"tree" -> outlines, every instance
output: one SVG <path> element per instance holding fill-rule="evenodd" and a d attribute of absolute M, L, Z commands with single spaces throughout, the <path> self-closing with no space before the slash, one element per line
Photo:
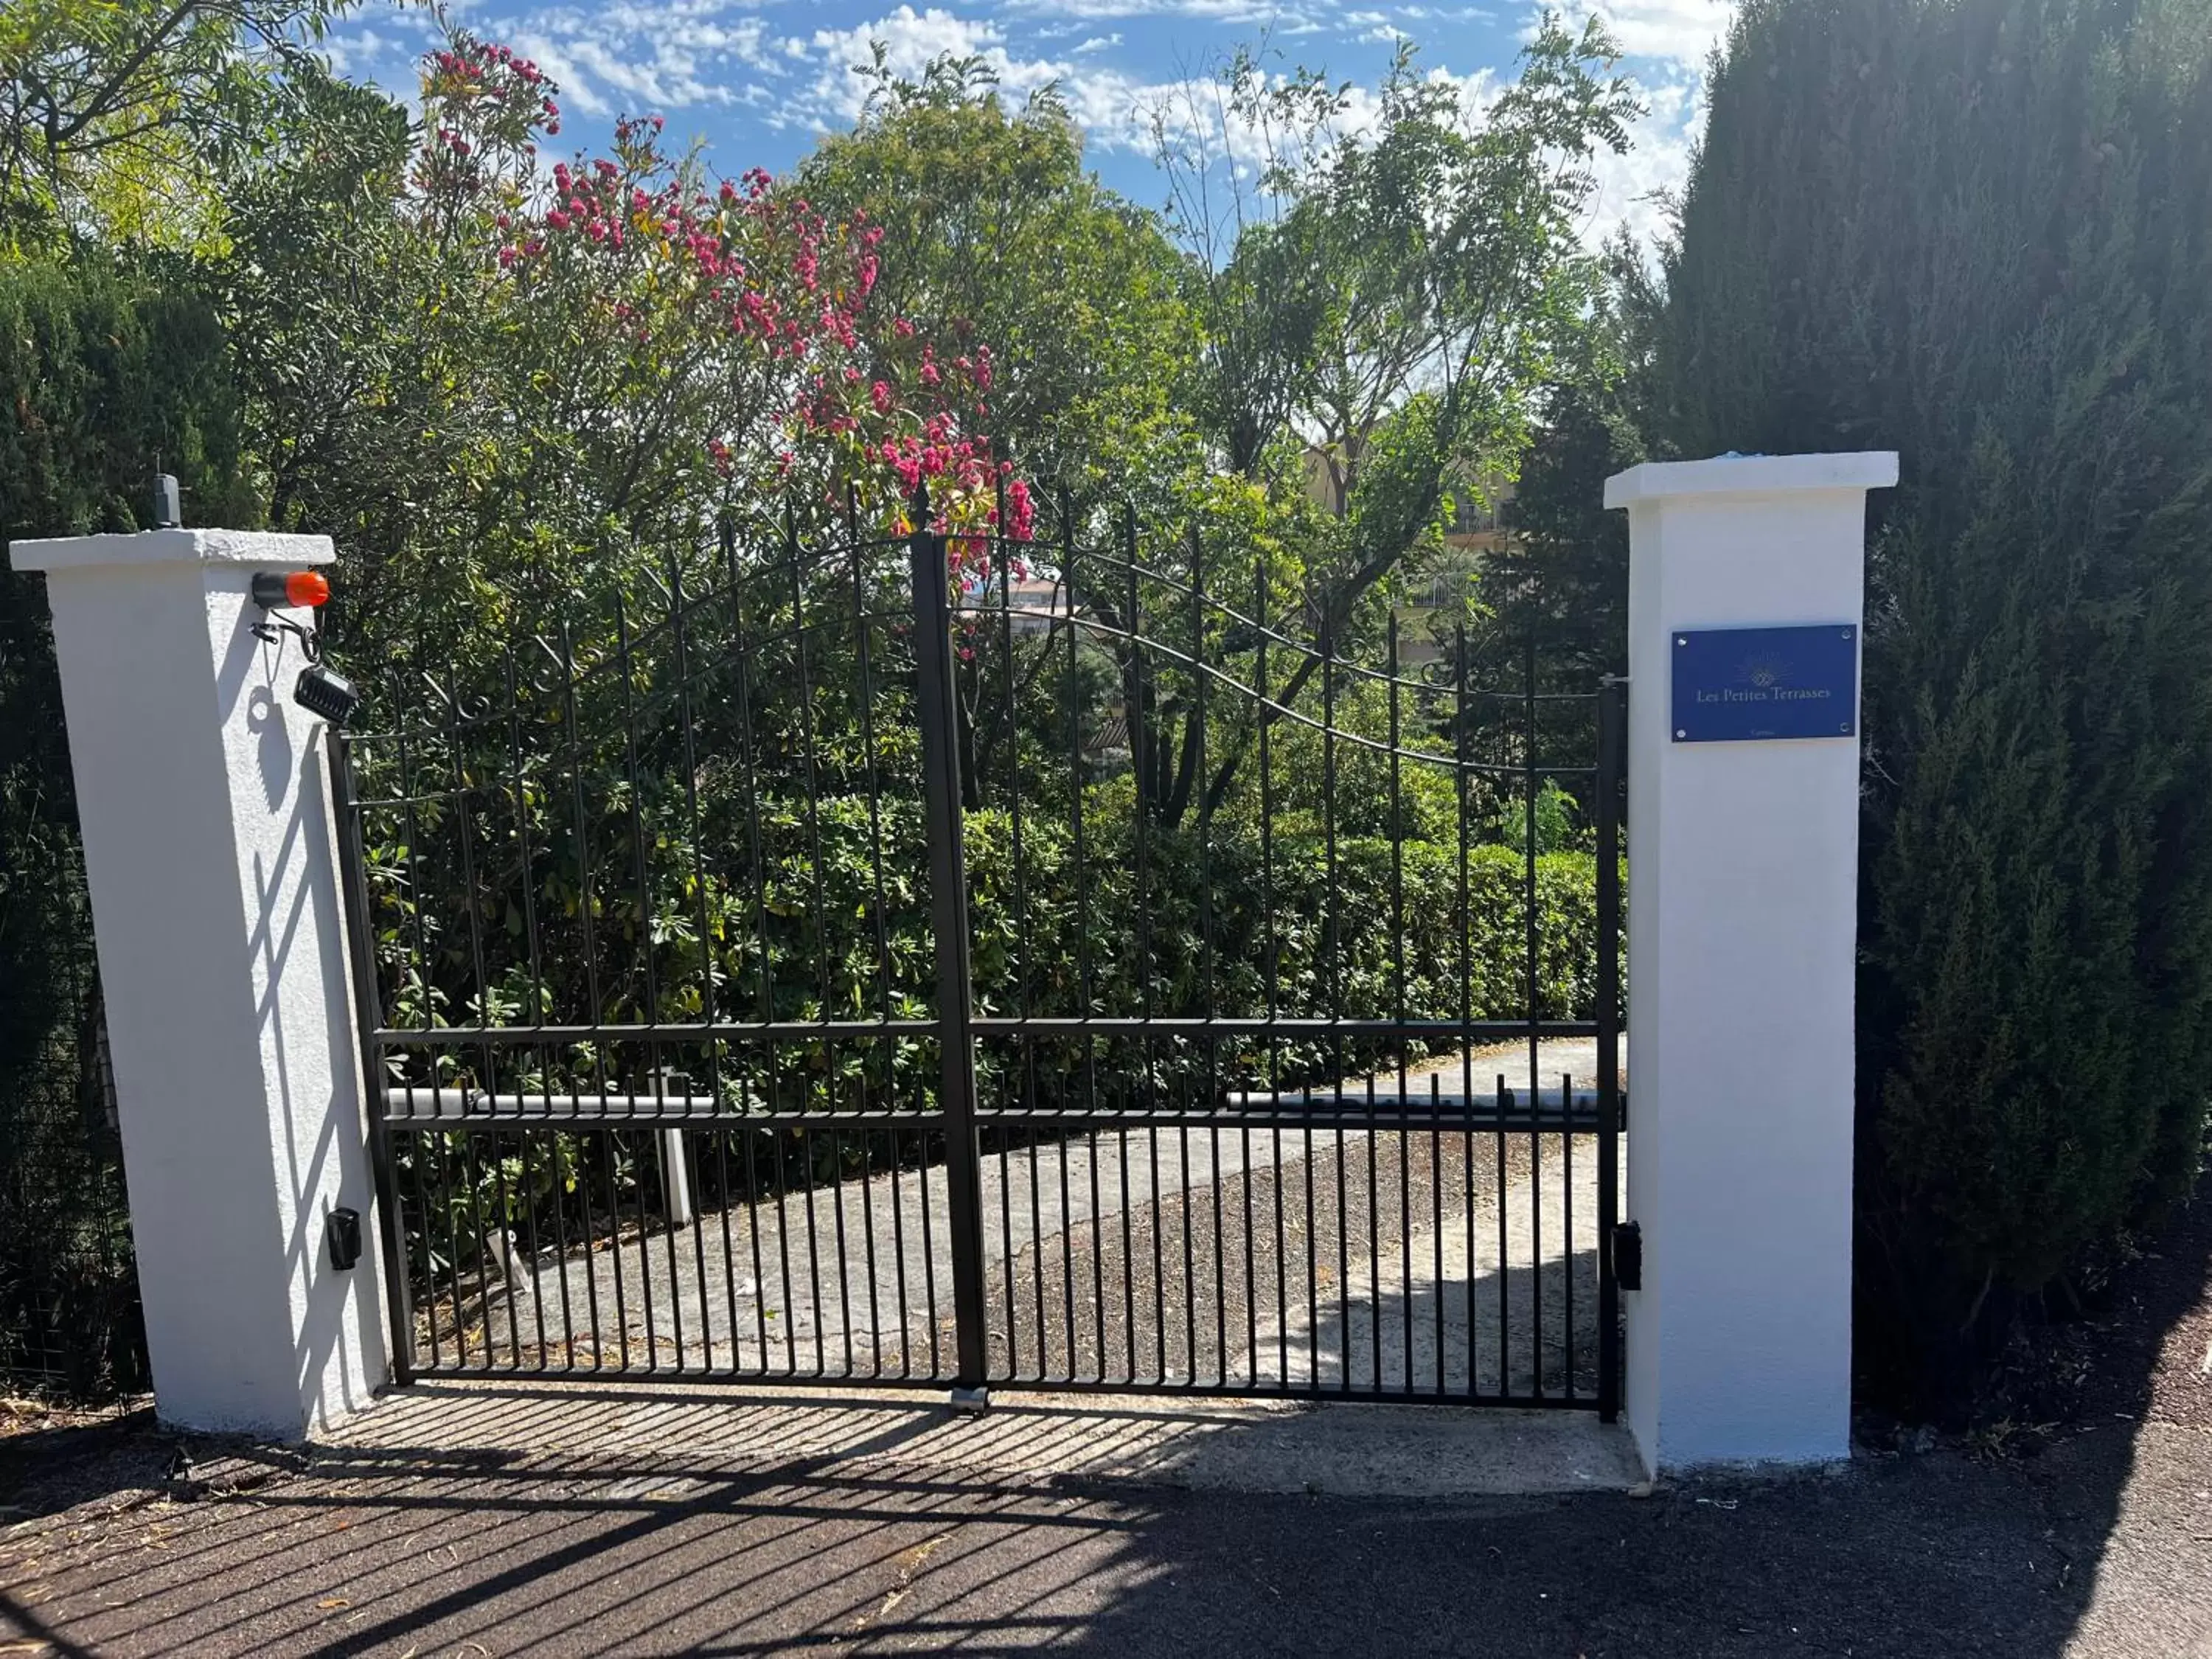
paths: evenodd
<path fill-rule="evenodd" d="M 212 184 L 216 169 L 256 146 L 270 112 L 292 74 L 318 72 L 312 49 L 344 0 L 18 0 L 0 15 L 0 233 L 16 238 L 92 226 L 160 241 L 188 242 L 220 216 Z"/>
<path fill-rule="evenodd" d="M 1310 543 L 1299 601 L 1315 636 L 1341 643 L 1383 612 L 1370 598 L 1420 549 L 1440 550 L 1439 521 L 1454 481 L 1511 471 L 1536 399 L 1586 322 L 1597 269 L 1580 246 L 1578 217 L 1598 150 L 1623 149 L 1636 103 L 1627 82 L 1608 75 L 1615 48 L 1594 21 L 1576 34 L 1548 15 L 1522 54 L 1520 76 L 1483 107 L 1449 77 L 1420 75 L 1412 47 L 1402 46 L 1380 89 L 1373 131 L 1348 131 L 1349 90 L 1304 70 L 1279 83 L 1243 54 L 1224 66 L 1213 96 L 1186 91 L 1181 121 L 1164 114 L 1155 127 L 1176 192 L 1172 222 L 1186 244 L 1189 286 L 1209 339 L 1204 408 L 1224 457 L 1245 470 L 1320 467 L 1330 514 Z M 1225 746 L 1202 791 L 1209 804 L 1224 799 L 1246 755 L 1243 742 Z M 1258 195 L 1238 184 L 1239 134 L 1259 135 Z M 1301 695 L 1316 672 L 1312 658 L 1290 674 L 1283 700 Z M 1176 788 L 1159 802 L 1171 822 L 1194 797 Z"/>
<path fill-rule="evenodd" d="M 937 525 L 951 531 L 996 522 L 1001 474 L 987 435 L 994 356 L 987 342 L 942 345 L 879 295 L 884 231 L 857 215 L 834 216 L 760 170 L 720 182 L 662 147 L 659 117 L 619 121 L 612 154 L 543 163 L 538 145 L 558 129 L 553 83 L 526 57 L 459 33 L 425 66 L 422 139 L 414 145 L 374 96 L 342 87 L 322 90 L 301 165 L 264 172 L 242 188 L 223 289 L 266 395 L 270 496 L 286 520 L 335 530 L 356 599 L 345 617 L 355 650 L 445 662 L 583 595 L 612 596 L 652 573 L 718 560 L 714 526 L 726 508 L 749 517 L 750 535 L 842 522 L 849 501 L 870 527 L 894 528 L 917 483 L 930 482 Z M 1025 536 L 1031 512 L 1025 480 L 1004 479 L 1009 533 Z"/>
<path fill-rule="evenodd" d="M 2020 1310 L 2077 1284 L 2145 1205 L 2188 1190 L 2202 1155 L 2212 989 L 2212 375 L 2203 349 L 2212 276 L 2202 228 L 2212 204 L 2212 40 L 2203 0 L 2119 6 L 2084 0 L 1756 0 L 1741 13 L 1712 84 L 1711 123 L 1686 197 L 1661 343 L 1662 430 L 1682 451 L 1898 448 L 1904 475 L 1894 501 L 1877 507 L 1870 569 L 1859 1044 L 1861 1353 L 1885 1383 L 1922 1406 L 1954 1399 Z"/>
<path fill-rule="evenodd" d="M 119 1196 L 119 1152 L 96 1103 L 101 1052 L 97 979 L 60 693 L 42 580 L 0 570 L 0 1368 L 47 1369 L 61 1344 L 70 1386 L 88 1390 L 132 1387 L 143 1367 L 128 1267 L 127 1219 Z M 194 503 L 234 522 L 250 522 L 253 502 L 234 486 L 245 424 L 219 322 L 204 301 L 166 293 L 89 249 L 71 261 L 0 262 L 0 402 L 12 415 L 0 431 L 0 541 L 131 530 L 143 524 L 156 464 L 179 475 Z"/>
<path fill-rule="evenodd" d="M 1083 500 L 1116 490 L 1176 424 L 1170 399 L 1187 363 L 1192 330 L 1177 294 L 1175 258 L 1153 216 L 1108 191 L 1085 166 L 1080 134 L 1051 88 L 1010 108 L 986 64 L 945 56 L 931 62 L 917 82 L 892 75 L 878 46 L 866 110 L 853 131 L 827 136 L 798 168 L 794 187 L 828 213 L 860 216 L 881 232 L 882 303 L 940 341 L 988 341 L 994 354 L 993 419 L 1019 445 L 1022 471 L 1050 492 L 1066 489 Z"/>
<path fill-rule="evenodd" d="M 1502 548 L 1481 559 L 1472 585 L 1474 617 L 1485 655 L 1537 641 L 1543 682 L 1553 690 L 1588 690 L 1603 674 L 1620 671 L 1626 660 L 1627 533 L 1624 514 L 1603 507 L 1604 479 L 1647 458 L 1649 408 L 1660 290 L 1641 250 L 1624 238 L 1605 250 L 1605 280 L 1595 295 L 1589 325 L 1561 356 L 1558 378 L 1546 392 L 1520 465 L 1514 493 L 1500 515 L 1509 538 Z"/>

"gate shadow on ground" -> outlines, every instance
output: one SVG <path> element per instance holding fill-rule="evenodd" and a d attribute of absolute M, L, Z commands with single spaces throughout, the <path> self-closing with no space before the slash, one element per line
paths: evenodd
<path fill-rule="evenodd" d="M 465 1440 L 319 1449 L 308 1472 L 236 1498 L 17 1528 L 0 1548 L 0 1622 L 60 1654 L 750 1654 L 906 1650 L 1131 1654 L 2129 1654 L 2192 1651 L 2207 1635 L 2204 1574 L 2183 1516 L 2208 1471 L 2174 1467 L 2177 1441 L 2201 1440 L 2212 1206 L 2202 1205 L 2123 1285 L 2098 1339 L 2104 1361 L 2083 1424 L 2038 1458 L 1983 1464 L 1955 1453 L 1862 1460 L 1845 1475 L 1770 1482 L 1691 1482 L 1641 1501 L 1618 1493 L 1441 1500 L 1182 1490 L 938 1462 L 929 1441 L 963 1425 L 939 1404 L 787 1392 L 769 1401 L 684 1389 L 656 1403 L 631 1389 L 440 1389 L 465 1410 Z M 1145 1435 L 1170 1418 L 1199 1433 L 1237 1408 L 1110 1404 L 1093 1414 L 1093 1433 Z M 790 1442 L 722 1453 L 750 1411 L 762 1434 L 799 1407 Z M 1051 1414 L 1020 1403 L 965 1423 L 969 1431 L 1011 1435 Z M 596 1444 L 559 1444 L 581 1395 L 610 1413 Z M 652 1444 L 622 1445 L 620 1413 L 642 1407 L 665 1415 L 629 1425 Z M 723 1418 L 708 1455 L 702 1424 Z"/>

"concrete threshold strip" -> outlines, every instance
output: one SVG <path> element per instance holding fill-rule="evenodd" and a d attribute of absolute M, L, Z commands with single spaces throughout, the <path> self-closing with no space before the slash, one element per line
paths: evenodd
<path fill-rule="evenodd" d="M 773 1470 L 801 1463 L 819 1474 L 1028 1485 L 1058 1480 L 1215 1491 L 1438 1498 L 1637 1488 L 1644 1474 L 1625 1427 L 1601 1425 L 1592 1413 L 1343 1403 L 1315 1405 L 1127 1395 L 1002 1395 L 981 1414 L 951 1407 L 941 1391 L 645 1385 L 630 1382 L 542 1383 L 489 1379 L 417 1383 L 349 1421 L 330 1443 L 367 1451 L 489 1455 L 546 1464 L 618 1457 L 678 1481 L 689 1471 Z"/>

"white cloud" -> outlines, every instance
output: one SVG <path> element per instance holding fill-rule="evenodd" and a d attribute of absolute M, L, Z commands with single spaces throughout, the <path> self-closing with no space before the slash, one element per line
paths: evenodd
<path fill-rule="evenodd" d="M 411 102 L 416 94 L 419 58 L 433 43 L 434 31 L 410 13 L 380 14 L 380 20 L 391 27 L 392 33 L 364 24 L 335 26 L 321 44 L 323 52 L 337 75 L 375 85 L 395 98 Z"/>
<path fill-rule="evenodd" d="M 1142 111 L 1150 99 L 1164 91 L 1098 59 L 1097 54 L 1119 37 L 1095 37 L 1064 58 L 1026 55 L 993 18 L 962 15 L 934 6 L 919 11 L 908 3 L 881 17 L 844 29 L 817 29 L 809 37 L 792 37 L 782 42 L 781 52 L 811 66 L 811 78 L 791 100 L 779 125 L 799 123 L 820 127 L 848 122 L 860 115 L 868 88 L 853 68 L 870 62 L 874 45 L 882 44 L 886 65 L 895 75 L 917 78 L 931 61 L 943 55 L 977 58 L 987 64 L 1006 94 L 1018 98 L 1054 86 L 1078 125 L 1103 148 L 1134 149 L 1143 141 Z"/>
<path fill-rule="evenodd" d="M 1058 20 L 1105 20 L 1144 17 L 1176 18 L 1244 26 L 1279 33 L 1307 33 L 1323 26 L 1334 14 L 1313 0 L 1304 4 L 1285 5 L 1273 0 L 1000 0 L 1006 14 Z"/>
<path fill-rule="evenodd" d="M 514 17 L 473 20 L 471 27 L 529 55 L 559 83 L 563 106 L 586 117 L 605 118 L 619 112 L 647 113 L 752 102 L 757 76 L 775 74 L 768 27 L 744 0 L 614 0 L 600 6 L 550 6 Z"/>
<path fill-rule="evenodd" d="M 1735 0 L 1580 0 L 1581 14 L 1599 15 L 1620 46 L 1648 112 L 1632 129 L 1632 149 L 1626 155 L 1601 157 L 1595 167 L 1589 234 L 1594 243 L 1622 226 L 1647 245 L 1668 229 L 1666 198 L 1677 195 L 1687 179 L 1692 155 L 1704 129 L 1705 112 L 1705 73 L 1711 54 L 1723 40 L 1735 9 Z"/>
<path fill-rule="evenodd" d="M 1656 60 L 1701 76 L 1710 52 L 1723 39 L 1735 10 L 1734 0 L 1586 0 L 1576 9 L 1579 15 L 1595 12 L 1604 21 L 1628 58 Z"/>
<path fill-rule="evenodd" d="M 793 115 L 820 124 L 855 119 L 865 105 L 868 85 L 853 70 L 870 63 L 876 46 L 883 47 L 885 66 L 897 76 L 917 79 L 932 61 L 944 56 L 979 58 L 988 64 L 1004 88 L 1018 94 L 1065 78 L 1071 65 L 1047 58 L 1021 59 L 1011 54 L 1003 29 L 989 19 L 961 15 L 933 6 L 920 12 L 903 3 L 883 17 L 844 29 L 818 28 L 809 37 L 791 37 L 783 41 L 783 52 L 813 66 L 813 78 L 794 102 Z"/>
<path fill-rule="evenodd" d="M 1647 247 L 1668 228 L 1668 199 L 1677 194 L 1686 179 L 1692 152 L 1704 122 L 1702 83 L 1688 79 L 1642 88 L 1650 112 L 1631 129 L 1632 149 L 1625 155 L 1601 154 L 1594 166 L 1594 188 L 1586 207 L 1584 237 L 1594 246 L 1623 227 Z"/>
<path fill-rule="evenodd" d="M 990 9 L 913 0 L 851 27 L 805 27 L 798 8 L 759 10 L 760 0 L 571 0 L 525 11 L 526 0 L 465 0 L 470 27 L 531 55 L 561 83 L 563 106 L 579 118 L 722 108 L 745 125 L 820 130 L 847 125 L 860 113 L 868 86 L 852 72 L 881 40 L 891 70 L 911 78 L 942 53 L 982 59 L 1013 99 L 1054 85 L 1096 149 L 1134 157 L 1149 153 L 1151 112 L 1188 106 L 1186 81 L 1205 81 L 1207 55 L 1137 51 L 1097 20 L 1176 18 L 1280 37 L 1328 24 L 1340 40 L 1387 42 L 1405 31 L 1428 43 L 1427 64 L 1456 44 L 1453 29 L 1492 15 L 1463 0 L 1357 0 L 1346 9 L 1324 13 L 1310 0 L 990 0 Z M 1664 226 L 1664 209 L 1653 197 L 1680 188 L 1704 117 L 1702 69 L 1732 15 L 1732 0 L 1573 0 L 1603 16 L 1620 43 L 1650 106 L 1628 155 L 1598 158 L 1585 226 L 1593 243 L 1620 225 L 1647 240 Z M 434 31 L 411 11 L 332 32 L 329 50 L 343 71 L 373 77 L 403 97 L 413 89 L 415 60 Z M 1200 105 L 1212 155 L 1248 180 L 1261 147 L 1255 131 L 1218 129 L 1218 112 Z M 1512 69 L 1504 63 L 1461 76 L 1431 66 L 1425 73 L 1454 82 L 1476 110 L 1486 106 Z M 1354 83 L 1338 130 L 1347 137 L 1370 131 L 1380 113 L 1371 88 Z M 1480 37 L 1503 60 L 1512 46 L 1486 30 Z"/>

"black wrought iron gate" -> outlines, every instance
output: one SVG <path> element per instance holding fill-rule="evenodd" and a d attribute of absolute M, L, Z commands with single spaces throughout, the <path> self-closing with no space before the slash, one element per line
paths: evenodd
<path fill-rule="evenodd" d="M 1340 617 L 1293 593 L 1283 573 L 1113 518 L 1065 522 L 1049 542 L 866 535 L 852 514 L 834 537 L 738 535 L 612 580 L 603 604 L 548 607 L 385 687 L 365 731 L 334 738 L 354 957 L 400 1374 L 609 1374 L 1615 1407 L 1620 1365 L 1613 1247 L 1620 1181 L 1621 688 L 1541 692 L 1533 653 L 1492 662 L 1465 629 L 1378 604 Z"/>

